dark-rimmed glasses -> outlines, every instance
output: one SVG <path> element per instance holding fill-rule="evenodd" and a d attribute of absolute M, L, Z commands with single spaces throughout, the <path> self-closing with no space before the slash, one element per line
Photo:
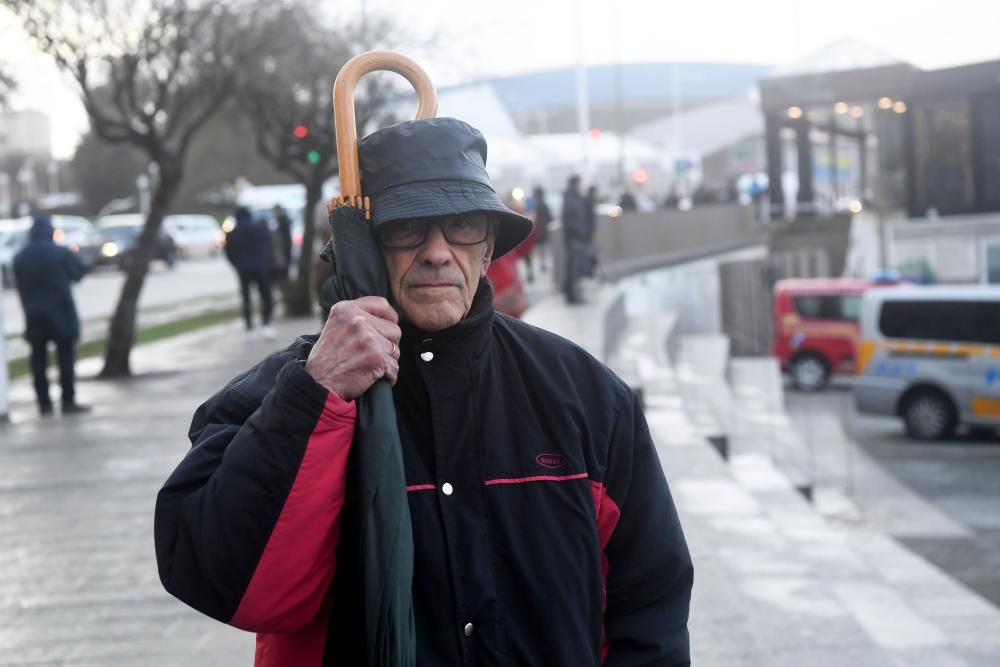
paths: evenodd
<path fill-rule="evenodd" d="M 423 245 L 429 237 L 431 225 L 439 226 L 445 239 L 449 244 L 459 246 L 470 246 L 483 243 L 487 238 L 492 217 L 484 213 L 469 213 L 457 215 L 428 218 L 420 218 L 392 221 L 383 224 L 376 229 L 379 241 L 383 247 L 394 249 L 412 249 Z"/>

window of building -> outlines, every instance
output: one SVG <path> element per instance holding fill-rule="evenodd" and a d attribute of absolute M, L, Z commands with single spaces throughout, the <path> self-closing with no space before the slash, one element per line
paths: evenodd
<path fill-rule="evenodd" d="M 976 209 L 973 168 L 972 133 L 972 117 L 968 99 L 955 99 L 922 104 L 913 109 L 913 133 L 915 162 L 914 191 L 911 214 L 915 216 L 925 216 L 929 210 L 934 209 L 941 215 L 971 212 Z"/>
<path fill-rule="evenodd" d="M 986 211 L 1000 210 L 1000 147 L 1000 93 L 992 93 L 978 98 L 974 104 L 977 156 L 977 202 L 979 210 Z"/>

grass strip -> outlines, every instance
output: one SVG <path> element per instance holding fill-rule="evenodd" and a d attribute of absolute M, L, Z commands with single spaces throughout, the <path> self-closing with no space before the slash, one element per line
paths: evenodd
<path fill-rule="evenodd" d="M 222 323 L 239 317 L 239 310 L 234 308 L 224 310 L 207 312 L 173 321 L 141 328 L 136 335 L 135 346 L 153 342 L 174 336 Z M 97 339 L 80 344 L 77 348 L 77 360 L 105 355 L 106 339 Z M 21 358 L 10 361 L 8 365 L 9 378 L 12 380 L 30 373 L 30 358 Z M 55 366 L 55 353 L 50 351 L 49 367 Z"/>

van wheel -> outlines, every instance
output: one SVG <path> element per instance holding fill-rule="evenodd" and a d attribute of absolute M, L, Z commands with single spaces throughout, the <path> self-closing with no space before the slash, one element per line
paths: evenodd
<path fill-rule="evenodd" d="M 939 390 L 933 389 L 920 389 L 911 394 L 906 400 L 901 411 L 907 434 L 914 439 L 923 440 L 936 440 L 949 437 L 954 433 L 957 423 L 956 410 L 951 400 Z"/>
<path fill-rule="evenodd" d="M 793 360 L 790 370 L 791 377 L 795 388 L 805 392 L 814 392 L 823 389 L 829 381 L 830 372 L 827 364 L 823 358 L 816 354 L 810 353 L 805 353 L 798 356 Z"/>

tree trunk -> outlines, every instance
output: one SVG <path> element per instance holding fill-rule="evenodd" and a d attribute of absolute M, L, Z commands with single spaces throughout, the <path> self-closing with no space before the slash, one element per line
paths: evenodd
<path fill-rule="evenodd" d="M 104 367 L 99 376 L 107 378 L 130 376 L 130 355 L 135 339 L 138 300 L 151 262 L 155 254 L 163 219 L 179 187 L 180 173 L 174 170 L 166 169 L 161 165 L 161 180 L 152 198 L 149 212 L 139 239 L 138 246 L 127 267 L 126 276 L 115 311 L 110 321 Z"/>
<path fill-rule="evenodd" d="M 299 257 L 296 280 L 286 295 L 286 312 L 291 316 L 308 316 L 312 314 L 315 300 L 313 283 L 314 269 L 316 229 L 315 209 L 322 196 L 322 181 L 314 178 L 314 181 L 306 185 L 306 198 L 304 212 L 303 240 Z"/>

